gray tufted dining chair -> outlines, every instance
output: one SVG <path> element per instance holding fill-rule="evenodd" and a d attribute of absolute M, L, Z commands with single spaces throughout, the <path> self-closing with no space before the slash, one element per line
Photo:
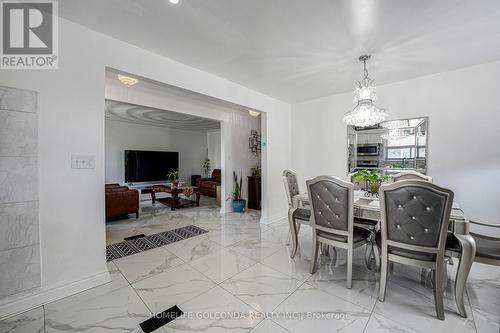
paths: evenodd
<path fill-rule="evenodd" d="M 432 183 L 434 179 L 430 176 L 428 176 L 413 170 L 408 170 L 403 172 L 402 172 L 395 175 L 393 177 L 394 182 L 404 180 L 412 179 L 423 180 L 428 181 Z"/>
<path fill-rule="evenodd" d="M 365 245 L 370 236 L 370 232 L 366 229 L 354 225 L 353 197 L 354 185 L 350 182 L 343 181 L 340 178 L 327 176 L 320 176 L 306 182 L 308 190 L 309 200 L 312 212 L 311 217 L 311 224 L 313 228 L 313 253 L 310 272 L 313 274 L 316 268 L 320 243 L 347 250 L 347 288 L 351 289 L 352 283 L 352 271 L 353 249 Z"/>
<path fill-rule="evenodd" d="M 409 179 L 383 185 L 379 189 L 381 213 L 381 230 L 377 235 L 377 242 L 381 249 L 382 254 L 381 263 L 379 300 L 383 302 L 385 298 L 389 261 L 433 270 L 434 275 L 434 294 L 437 317 L 444 321 L 443 291 L 444 265 L 444 259 L 448 228 L 454 195 L 451 190 L 445 189 L 424 180 L 413 180 Z"/>
<path fill-rule="evenodd" d="M 305 224 L 310 225 L 310 210 L 305 208 L 298 207 L 294 207 L 293 202 L 293 196 L 300 194 L 296 173 L 289 170 L 284 170 L 283 175 L 283 179 L 289 207 L 288 214 L 289 221 L 290 227 L 290 234 L 294 239 L 293 244 L 294 246 L 291 253 L 290 257 L 293 259 L 297 251 L 298 238 L 298 234 L 300 230 L 300 225 Z"/>
<path fill-rule="evenodd" d="M 470 220 L 471 226 L 477 225 L 482 227 L 485 229 L 480 233 L 470 231 L 470 235 L 475 239 L 476 248 L 474 261 L 477 262 L 490 265 L 500 266 L 500 237 L 495 237 L 491 236 L 500 231 L 500 224 L 489 224 L 476 221 Z M 455 256 L 461 256 L 461 248 L 459 243 L 454 235 L 449 234 L 446 246 L 448 252 Z M 491 235 L 485 235 L 486 230 L 491 231 Z"/>

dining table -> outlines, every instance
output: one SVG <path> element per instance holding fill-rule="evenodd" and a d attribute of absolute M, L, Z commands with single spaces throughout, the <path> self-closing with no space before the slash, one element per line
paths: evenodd
<path fill-rule="evenodd" d="M 452 207 L 448 232 L 455 236 L 460 246 L 460 252 L 458 253 L 447 251 L 447 255 L 451 257 L 459 257 L 459 262 L 455 279 L 455 286 L 454 290 L 455 296 L 455 301 L 460 315 L 466 319 L 467 315 L 464 303 L 464 298 L 467 279 L 474 260 L 476 247 L 473 237 L 469 234 L 470 228 L 470 223 L 458 203 L 454 202 Z M 355 190 L 353 196 L 354 218 L 359 218 L 380 222 L 380 200 L 377 196 L 361 190 Z M 289 213 L 289 217 L 293 216 L 293 210 L 301 208 L 309 209 L 310 205 L 308 193 L 301 193 L 293 197 L 293 203 Z M 297 234 L 292 237 L 294 249 L 298 246 Z M 296 228 L 289 228 L 292 230 L 299 230 Z"/>

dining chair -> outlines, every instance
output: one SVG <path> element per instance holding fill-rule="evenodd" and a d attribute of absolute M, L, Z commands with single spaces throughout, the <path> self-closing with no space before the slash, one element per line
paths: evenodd
<path fill-rule="evenodd" d="M 480 263 L 498 266 L 500 266 L 500 237 L 494 237 L 486 235 L 482 233 L 470 232 L 469 234 L 475 239 L 476 249 L 474 261 Z M 447 241 L 446 248 L 453 256 L 460 256 L 461 252 L 460 244 L 454 235 L 450 234 Z M 470 220 L 471 225 L 476 225 L 487 228 L 484 230 L 491 230 L 493 234 L 495 231 L 500 232 L 500 224 L 489 224 Z"/>
<path fill-rule="evenodd" d="M 311 223 L 313 230 L 313 253 L 310 271 L 312 275 L 315 272 L 320 244 L 324 244 L 330 246 L 347 250 L 347 288 L 351 289 L 352 283 L 352 271 L 353 249 L 364 245 L 370 237 L 370 232 L 366 229 L 354 225 L 353 199 L 354 185 L 350 182 L 343 181 L 340 178 L 327 176 L 320 176 L 306 182 L 308 190 L 309 200 L 311 207 Z"/>
<path fill-rule="evenodd" d="M 292 251 L 290 257 L 293 259 L 297 251 L 298 245 L 298 234 L 300 230 L 300 225 L 305 224 L 310 225 L 310 210 L 305 208 L 298 207 L 294 207 L 293 202 L 293 196 L 300 194 L 296 173 L 289 170 L 283 170 L 283 180 L 289 208 L 288 212 L 288 216 L 290 228 L 290 236 L 294 238 Z"/>
<path fill-rule="evenodd" d="M 449 221 L 454 195 L 452 191 L 438 186 L 425 180 L 419 180 L 410 179 L 387 184 L 381 186 L 379 192 L 381 212 L 381 229 L 377 236 L 377 242 L 381 249 L 381 263 L 379 299 L 382 303 L 385 298 L 389 261 L 433 270 L 434 276 L 434 294 L 437 317 L 444 321 L 443 289 L 444 267 L 444 259 Z"/>
<path fill-rule="evenodd" d="M 423 174 L 413 170 L 409 170 L 402 172 L 395 175 L 393 177 L 394 182 L 404 180 L 412 179 L 416 179 L 428 181 L 432 183 L 433 181 L 432 177 Z"/>

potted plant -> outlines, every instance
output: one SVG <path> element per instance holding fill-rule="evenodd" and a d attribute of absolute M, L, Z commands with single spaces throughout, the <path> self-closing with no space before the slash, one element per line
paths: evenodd
<path fill-rule="evenodd" d="M 172 180 L 171 181 L 171 188 L 173 189 L 177 188 L 179 180 L 178 181 L 179 175 L 179 170 L 170 170 L 167 174 L 168 179 Z"/>
<path fill-rule="evenodd" d="M 242 177 L 238 178 L 238 177 L 235 171 L 233 171 L 234 185 L 233 195 L 232 206 L 233 212 L 237 212 L 241 213 L 245 211 L 246 204 L 246 200 L 241 198 L 242 182 Z"/>
<path fill-rule="evenodd" d="M 366 186 L 368 194 L 373 195 L 378 195 L 379 188 L 382 182 L 387 181 L 392 177 L 388 176 L 384 176 L 376 170 L 363 169 L 356 172 L 353 176 L 356 181 L 361 182 L 366 182 Z"/>
<path fill-rule="evenodd" d="M 206 158 L 203 163 L 202 166 L 203 171 L 205 176 L 208 177 L 211 170 L 211 162 L 209 158 Z"/>

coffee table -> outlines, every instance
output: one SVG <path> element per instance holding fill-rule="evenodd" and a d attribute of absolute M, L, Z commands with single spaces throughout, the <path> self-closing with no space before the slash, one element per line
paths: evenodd
<path fill-rule="evenodd" d="M 190 205 L 194 205 L 199 206 L 200 196 L 199 192 L 198 187 L 194 186 L 187 186 L 172 188 L 170 186 L 162 185 L 154 185 L 151 190 L 151 196 L 153 205 L 157 201 L 158 201 L 171 207 L 172 212 L 177 208 L 184 207 Z M 184 199 L 179 197 L 179 193 L 181 195 L 186 188 L 193 188 L 193 195 L 196 195 L 196 201 Z M 171 194 L 171 197 L 156 199 L 156 192 L 162 192 Z"/>

